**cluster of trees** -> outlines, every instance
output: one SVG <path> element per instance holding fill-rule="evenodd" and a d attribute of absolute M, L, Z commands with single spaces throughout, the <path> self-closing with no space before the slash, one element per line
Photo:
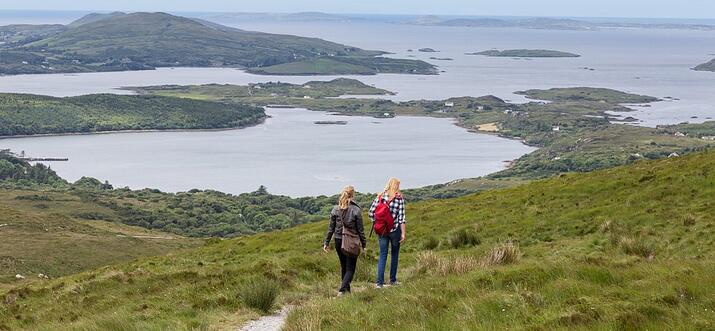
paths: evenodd
<path fill-rule="evenodd" d="M 32 165 L 27 162 L 14 157 L 9 150 L 0 150 L 0 181 L 11 181 L 22 184 L 49 184 L 51 185 L 64 182 L 52 169 L 40 163 Z"/>
<path fill-rule="evenodd" d="M 209 129 L 242 127 L 260 123 L 267 116 L 262 108 L 244 105 L 157 96 L 135 96 L 100 94 L 63 98 L 45 96 L 18 94 L 0 94 L 0 136 L 93 132 L 102 131 L 158 129 Z"/>

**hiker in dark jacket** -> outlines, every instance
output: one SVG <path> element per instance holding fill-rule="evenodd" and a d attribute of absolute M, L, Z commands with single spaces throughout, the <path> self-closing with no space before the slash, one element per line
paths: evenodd
<path fill-rule="evenodd" d="M 341 267 L 341 277 L 342 281 L 339 290 L 338 295 L 342 295 L 347 292 L 351 291 L 350 285 L 354 276 L 356 268 L 357 257 L 352 257 L 345 254 L 341 251 L 343 227 L 348 227 L 356 230 L 363 250 L 366 248 L 366 242 L 362 214 L 360 207 L 353 201 L 355 192 L 353 186 L 347 186 L 342 191 L 337 205 L 333 209 L 330 216 L 330 221 L 323 245 L 323 251 L 328 252 L 331 237 L 335 236 L 335 246 Z"/>

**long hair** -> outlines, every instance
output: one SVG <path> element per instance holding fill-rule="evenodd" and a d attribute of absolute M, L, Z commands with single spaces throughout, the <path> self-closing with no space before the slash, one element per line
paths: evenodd
<path fill-rule="evenodd" d="M 388 195 L 389 200 L 393 198 L 398 194 L 402 195 L 401 194 L 400 189 L 400 182 L 397 178 L 391 177 L 388 181 L 384 189 L 384 193 L 385 191 Z"/>
<path fill-rule="evenodd" d="M 351 200 L 353 200 L 355 193 L 354 187 L 352 186 L 347 186 L 342 189 L 338 202 L 338 204 L 339 208 L 343 210 L 348 208 L 349 205 Z"/>

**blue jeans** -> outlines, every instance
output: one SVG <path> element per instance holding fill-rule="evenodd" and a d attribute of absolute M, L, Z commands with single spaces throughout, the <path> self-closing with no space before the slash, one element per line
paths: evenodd
<path fill-rule="evenodd" d="M 380 252 L 377 271 L 377 285 L 384 285 L 384 275 L 386 267 L 388 254 L 388 249 L 391 249 L 390 282 L 394 284 L 397 280 L 397 271 L 399 258 L 399 254 L 401 234 L 401 229 L 399 225 L 397 230 L 392 232 L 387 236 L 377 238 L 379 241 L 379 248 Z"/>

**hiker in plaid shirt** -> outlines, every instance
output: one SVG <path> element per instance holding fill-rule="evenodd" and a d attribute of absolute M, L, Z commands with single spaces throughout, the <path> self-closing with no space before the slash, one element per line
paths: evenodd
<path fill-rule="evenodd" d="M 386 267 L 388 254 L 388 250 L 391 250 L 390 265 L 390 285 L 399 285 L 397 278 L 397 270 L 398 266 L 400 245 L 405 241 L 405 224 L 406 220 L 405 213 L 405 202 L 400 191 L 400 181 L 395 178 L 390 178 L 383 192 L 375 198 L 369 210 L 368 215 L 373 222 L 375 221 L 375 211 L 381 199 L 386 203 L 389 203 L 389 209 L 394 220 L 394 224 L 389 234 L 378 238 L 380 252 L 377 271 L 377 288 L 382 288 L 384 285 L 384 275 Z"/>

